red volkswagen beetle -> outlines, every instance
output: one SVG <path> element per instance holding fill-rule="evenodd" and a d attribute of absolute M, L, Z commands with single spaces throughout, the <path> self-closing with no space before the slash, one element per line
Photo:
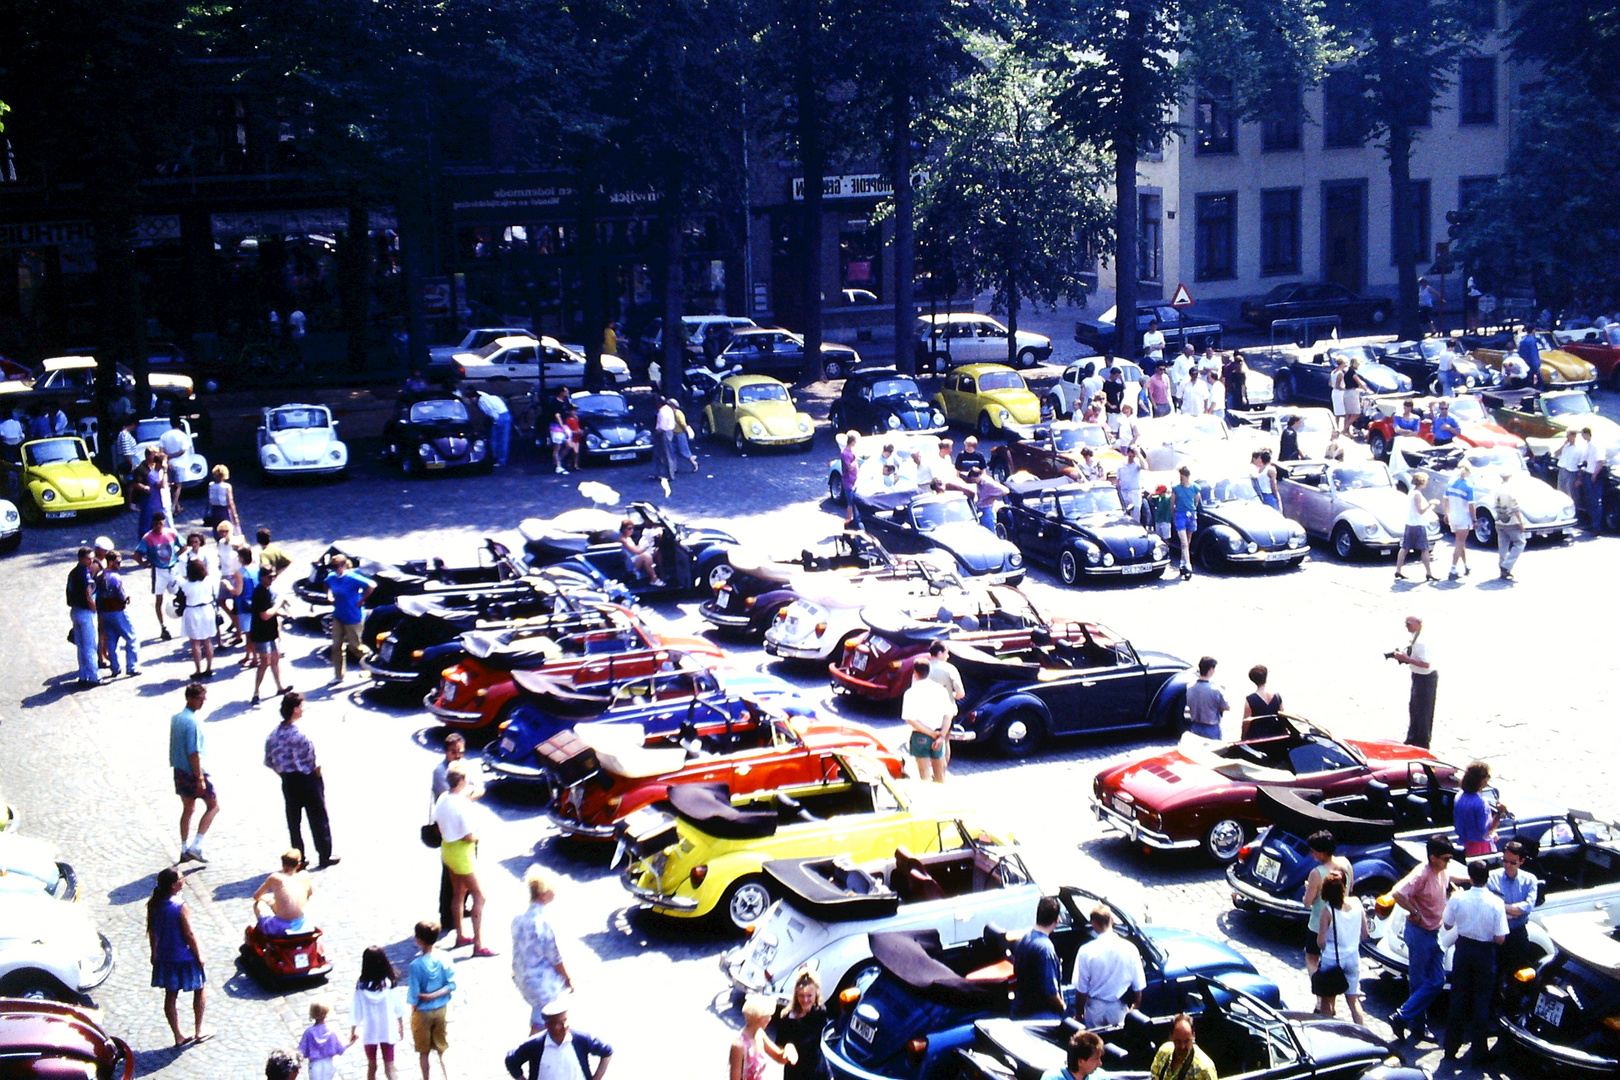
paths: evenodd
<path fill-rule="evenodd" d="M 1372 781 L 1388 785 L 1399 798 L 1407 782 L 1409 761 L 1431 762 L 1441 783 L 1455 786 L 1460 776 L 1454 767 L 1435 762 L 1428 749 L 1396 742 L 1341 739 L 1299 717 L 1256 718 L 1246 740 L 1218 745 L 1189 735 L 1174 749 L 1103 770 L 1095 777 L 1091 805 L 1098 819 L 1146 847 L 1164 850 L 1199 849 L 1222 865 L 1236 858 L 1243 843 L 1267 822 L 1256 803 L 1256 787 L 1263 783 L 1331 797 L 1362 793 Z"/>
<path fill-rule="evenodd" d="M 135 1058 L 129 1046 L 122 1040 L 108 1034 L 93 1017 L 92 1011 L 65 1004 L 42 1000 L 0 999 L 0 1080 L 32 1078 L 79 1077 L 88 1080 L 131 1080 L 135 1071 Z"/>

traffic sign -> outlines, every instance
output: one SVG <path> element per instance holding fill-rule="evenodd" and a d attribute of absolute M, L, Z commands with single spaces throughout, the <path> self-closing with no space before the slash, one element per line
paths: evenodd
<path fill-rule="evenodd" d="M 1188 307 L 1192 306 L 1194 302 L 1185 284 L 1179 284 L 1170 301 L 1171 306 L 1178 308 Z"/>

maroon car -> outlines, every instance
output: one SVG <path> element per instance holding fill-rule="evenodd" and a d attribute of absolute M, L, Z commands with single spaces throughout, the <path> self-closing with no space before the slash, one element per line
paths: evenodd
<path fill-rule="evenodd" d="M 1593 365 L 1601 382 L 1610 388 L 1620 390 L 1620 324 L 1612 324 L 1603 328 L 1593 328 L 1557 334 L 1556 338 L 1562 341 L 1560 349 Z"/>
<path fill-rule="evenodd" d="M 103 1030 L 88 1010 L 60 1003 L 41 1000 L 0 999 L 0 1080 L 38 1080 L 42 1078 L 83 1078 L 97 1080 L 131 1080 L 135 1071 L 135 1059 L 128 1044 Z"/>

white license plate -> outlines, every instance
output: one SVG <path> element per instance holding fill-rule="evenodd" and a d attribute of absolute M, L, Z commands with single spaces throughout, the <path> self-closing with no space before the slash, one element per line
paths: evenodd
<path fill-rule="evenodd" d="M 1534 1013 L 1536 1017 L 1555 1027 L 1560 1026 L 1564 1012 L 1565 1003 L 1557 999 L 1544 995 L 1538 998 L 1534 1008 Z"/>
<path fill-rule="evenodd" d="M 1123 574 L 1140 574 L 1150 572 L 1153 568 L 1152 564 L 1134 564 L 1125 566 L 1122 570 Z"/>
<path fill-rule="evenodd" d="M 304 969 L 309 967 L 310 959 L 308 955 L 300 953 L 294 956 L 294 966 L 298 969 Z"/>
<path fill-rule="evenodd" d="M 449 680 L 443 680 L 441 684 L 440 693 L 440 700 L 443 705 L 448 706 L 455 701 L 457 694 L 457 685 Z"/>
<path fill-rule="evenodd" d="M 1273 856 L 1262 853 L 1258 856 L 1255 867 L 1256 876 L 1271 883 L 1276 884 L 1280 877 L 1280 861 Z"/>
<path fill-rule="evenodd" d="M 613 461 L 618 461 L 633 460 L 636 455 L 632 452 L 623 452 L 621 453 L 612 453 L 608 455 L 608 460 Z"/>
<path fill-rule="evenodd" d="M 395 642 L 386 639 L 380 651 L 380 659 L 385 663 L 392 661 L 395 648 Z"/>
<path fill-rule="evenodd" d="M 724 591 L 719 594 L 716 604 L 717 608 L 724 610 L 730 607 L 734 594 L 728 591 Z"/>
<path fill-rule="evenodd" d="M 74 516 L 75 511 L 47 511 L 44 516 L 46 520 L 57 520 L 70 518 Z"/>
<path fill-rule="evenodd" d="M 868 1023 L 856 1016 L 851 1016 L 850 1025 L 852 1033 L 863 1042 L 870 1044 L 874 1041 L 876 1033 L 875 1026 Z"/>
<path fill-rule="evenodd" d="M 1294 552 L 1286 551 L 1282 551 L 1270 552 L 1266 554 L 1266 561 L 1284 561 L 1294 557 Z"/>
<path fill-rule="evenodd" d="M 446 467 L 446 463 L 442 461 L 432 461 L 424 463 L 429 470 L 442 469 Z"/>
<path fill-rule="evenodd" d="M 512 752 L 515 746 L 513 739 L 509 738 L 502 738 L 500 745 L 501 752 L 506 753 Z"/>
<path fill-rule="evenodd" d="M 850 664 L 851 672 L 858 673 L 864 672 L 867 662 L 866 654 L 857 652 L 851 657 Z"/>

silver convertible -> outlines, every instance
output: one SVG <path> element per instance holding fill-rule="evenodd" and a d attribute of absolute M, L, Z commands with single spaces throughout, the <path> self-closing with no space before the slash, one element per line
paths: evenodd
<path fill-rule="evenodd" d="M 1279 463 L 1278 493 L 1283 513 L 1304 527 L 1310 537 L 1328 540 L 1337 556 L 1347 560 L 1365 553 L 1386 554 L 1397 550 L 1402 540 L 1410 497 L 1398 489 L 1388 467 L 1378 462 L 1340 463 L 1308 460 Z M 1431 544 L 1439 539 L 1442 532 L 1437 518 L 1427 516 L 1425 527 Z"/>

